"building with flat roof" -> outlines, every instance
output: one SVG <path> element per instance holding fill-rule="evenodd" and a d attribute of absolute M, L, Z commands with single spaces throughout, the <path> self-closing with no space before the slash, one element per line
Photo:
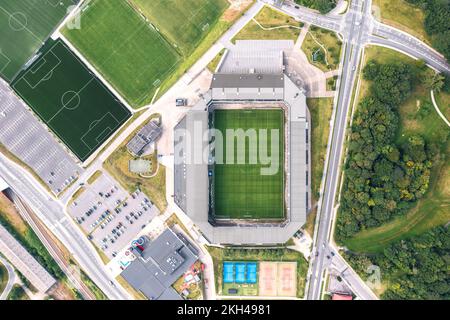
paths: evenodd
<path fill-rule="evenodd" d="M 199 228 L 207 240 L 213 243 L 242 245 L 247 244 L 266 245 L 284 243 L 305 223 L 310 204 L 310 129 L 310 117 L 304 90 L 296 86 L 287 75 L 283 73 L 283 48 L 288 46 L 286 41 L 276 42 L 273 49 L 268 48 L 268 43 L 256 41 L 244 41 L 244 47 L 240 48 L 238 43 L 224 58 L 218 71 L 213 77 L 210 90 L 203 96 L 203 100 L 196 104 L 178 124 L 175 131 L 174 201 L 193 221 Z M 206 132 L 210 128 L 212 115 L 217 108 L 225 109 L 248 108 L 258 109 L 269 108 L 279 108 L 285 111 L 285 163 L 285 220 L 278 222 L 243 221 L 235 220 L 226 222 L 214 220 L 214 190 L 211 182 L 214 177 L 214 156 L 211 152 L 207 160 L 202 158 L 212 139 L 196 138 L 196 132 Z M 270 54 L 260 55 L 260 59 L 253 59 L 264 46 Z M 245 62 L 241 64 L 239 59 Z"/>
<path fill-rule="evenodd" d="M 149 121 L 127 144 L 127 148 L 130 153 L 135 156 L 141 156 L 145 151 L 148 146 L 157 141 L 157 139 L 161 136 L 162 132 L 162 128 L 158 124 L 153 121 Z"/>
<path fill-rule="evenodd" d="M 57 282 L 36 260 L 0 223 L 0 252 L 28 279 L 35 288 L 41 292 L 46 292 Z"/>
<path fill-rule="evenodd" d="M 152 241 L 147 241 L 141 246 L 134 247 L 133 252 L 137 257 L 121 274 L 124 279 L 136 290 L 142 292 L 149 300 L 177 300 L 182 299 L 172 286 L 174 282 L 184 274 L 198 259 L 198 251 L 182 234 L 174 232 L 170 227 Z"/>

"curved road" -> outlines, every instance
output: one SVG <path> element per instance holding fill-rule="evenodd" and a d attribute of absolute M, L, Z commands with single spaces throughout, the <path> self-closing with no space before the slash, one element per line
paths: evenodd
<path fill-rule="evenodd" d="M 9 263 L 9 262 L 5 260 L 1 255 L 0 257 L 0 263 L 6 268 L 8 275 L 8 282 L 5 288 L 1 294 L 0 295 L 0 300 L 6 300 L 15 282 L 15 276 L 16 276 L 13 268 Z"/>

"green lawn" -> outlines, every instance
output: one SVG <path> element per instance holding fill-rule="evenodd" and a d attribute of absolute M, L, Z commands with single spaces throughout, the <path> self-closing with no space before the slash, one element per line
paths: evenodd
<path fill-rule="evenodd" d="M 239 296 L 258 296 L 258 284 L 246 284 L 228 283 L 224 283 L 222 289 L 222 294 L 225 295 L 234 296 L 232 295 Z M 236 289 L 238 293 L 232 294 L 234 293 L 229 293 L 229 289 Z"/>
<path fill-rule="evenodd" d="M 222 58 L 225 52 L 225 49 L 222 49 L 213 59 L 208 65 L 207 67 L 210 72 L 214 73 Z"/>
<path fill-rule="evenodd" d="M 446 118 L 446 119 L 450 121 L 450 93 L 441 92 L 436 94 L 435 95 L 435 99 L 438 106 L 440 110 L 444 115 Z"/>
<path fill-rule="evenodd" d="M 173 72 L 181 57 L 170 44 L 124 0 L 111 1 L 107 0 L 94 0 L 85 9 L 81 17 L 82 25 L 81 29 L 69 29 L 65 27 L 62 31 L 72 44 L 76 47 L 133 107 L 140 107 L 150 102 L 159 86 Z"/>
<path fill-rule="evenodd" d="M 317 201 L 319 194 L 320 184 L 322 179 L 328 141 L 330 126 L 330 120 L 333 109 L 333 98 L 311 98 L 306 101 L 311 114 L 312 129 L 311 136 L 311 163 L 312 177 L 311 182 L 312 186 L 312 195 L 315 201 Z"/>
<path fill-rule="evenodd" d="M 128 164 L 129 160 L 134 159 L 128 151 L 126 145 L 145 124 L 159 115 L 155 114 L 150 116 L 147 122 L 140 126 L 131 134 L 127 138 L 108 158 L 103 164 L 104 169 L 127 190 L 131 193 L 135 191 L 138 187 L 148 196 L 161 212 L 164 212 L 167 206 L 166 193 L 166 170 L 164 166 L 160 164 L 158 166 L 158 171 L 155 176 L 148 178 L 144 178 L 139 175 L 131 173 L 128 168 Z M 146 160 L 155 161 L 154 155 L 150 155 L 143 158 Z"/>
<path fill-rule="evenodd" d="M 294 0 L 295 3 L 312 9 L 318 10 L 323 14 L 325 14 L 335 8 L 337 1 L 338 0 Z"/>
<path fill-rule="evenodd" d="M 228 0 L 154 0 L 150 1 L 146 0 L 131 0 L 131 3 L 154 25 L 155 25 L 174 47 L 178 49 L 184 56 L 188 56 L 208 33 L 210 29 L 218 20 L 224 11 L 229 5 Z"/>
<path fill-rule="evenodd" d="M 379 227 L 362 231 L 352 238 L 346 241 L 345 245 L 351 250 L 359 252 L 380 252 L 390 244 L 401 239 L 420 234 L 436 226 L 447 223 L 450 219 L 450 163 L 448 158 L 449 150 L 448 140 L 449 129 L 430 104 L 431 100 L 429 92 L 419 83 L 411 96 L 403 105 L 399 107 L 400 127 L 396 140 L 400 143 L 409 136 L 413 134 L 420 134 L 429 142 L 435 142 L 440 148 L 440 159 L 436 161 L 431 173 L 429 190 L 407 214 Z M 366 51 L 366 62 L 373 58 L 380 63 L 384 62 L 401 61 L 407 63 L 412 63 L 412 59 L 402 54 L 386 48 L 378 47 L 368 47 Z M 428 105 L 426 113 L 422 113 L 421 109 Z M 363 81 L 363 87 L 367 88 Z"/>
<path fill-rule="evenodd" d="M 29 296 L 27 295 L 25 291 L 20 285 L 16 284 L 14 284 L 7 298 L 7 300 L 30 300 Z"/>
<path fill-rule="evenodd" d="M 338 68 L 339 64 L 342 45 L 341 41 L 334 32 L 313 26 L 311 26 L 302 44 L 302 49 L 306 55 L 310 63 L 325 72 L 330 70 L 334 70 Z"/>
<path fill-rule="evenodd" d="M 215 216 L 220 219 L 283 219 L 285 214 L 284 197 L 284 111 L 280 109 L 274 109 L 260 110 L 252 109 L 250 110 L 215 110 L 214 115 L 214 128 L 222 132 L 224 138 L 223 163 L 218 159 L 216 151 L 216 159 L 219 163 L 215 165 L 214 174 L 214 206 Z M 266 175 L 261 169 L 270 167 L 270 164 L 264 165 L 259 155 L 261 142 L 266 145 L 272 161 L 272 166 L 275 170 Z M 255 139 L 251 144 L 251 140 L 240 135 L 238 139 L 226 136 L 226 131 L 230 129 L 241 129 L 245 132 L 250 129 L 255 131 Z M 277 130 L 279 135 L 278 140 L 274 142 L 278 148 L 278 154 L 270 155 L 272 142 L 271 130 Z M 260 129 L 268 129 L 267 136 L 260 135 Z M 230 143 L 235 144 L 230 149 L 226 146 Z M 239 144 L 239 138 L 242 138 L 243 144 Z M 239 155 L 245 156 L 239 161 Z M 231 149 L 234 154 L 226 152 Z M 250 155 L 254 154 L 255 158 Z"/>
<path fill-rule="evenodd" d="M 87 182 L 88 184 L 92 184 L 102 175 L 102 171 L 100 170 L 98 170 L 88 178 Z"/>
<path fill-rule="evenodd" d="M 300 29 L 303 25 L 303 23 L 297 21 L 293 18 L 278 11 L 274 10 L 267 6 L 264 6 L 254 18 L 258 23 L 252 20 L 232 39 L 233 42 L 237 40 L 291 40 L 295 41 L 298 37 L 300 33 Z M 285 25 L 287 27 L 278 28 Z M 277 29 L 270 29 L 275 28 Z"/>
<path fill-rule="evenodd" d="M 74 4 L 74 0 L 58 0 L 58 5 L 52 5 L 51 1 L 21 0 L 2 0 L 0 3 L 0 75 L 4 77 L 7 81 L 11 81 L 16 74 L 21 68 L 33 55 L 42 45 L 42 43 L 63 18 L 66 15 L 68 7 Z"/>
<path fill-rule="evenodd" d="M 381 12 L 381 20 L 385 23 L 391 25 L 417 37 L 417 38 L 430 44 L 429 38 L 424 28 L 425 13 L 421 9 L 412 5 L 404 0 L 373 0 L 372 7 L 376 14 Z"/>
<path fill-rule="evenodd" d="M 209 32 L 196 47 L 195 50 L 180 63 L 172 74 L 162 84 L 158 93 L 157 98 L 159 98 L 170 88 L 175 84 L 178 79 L 192 67 L 223 34 L 243 15 L 246 10 L 254 4 L 257 0 L 248 0 L 243 2 L 239 8 L 233 7 L 235 8 L 230 7 L 225 11 L 218 21 L 210 28 Z"/>
<path fill-rule="evenodd" d="M 30 106 L 35 112 L 76 155 L 83 161 L 91 154 L 130 117 L 130 112 L 112 94 L 85 66 L 69 49 L 61 39 L 48 45 L 46 52 L 30 66 L 28 70 L 14 81 L 12 85 L 14 89 Z"/>
<path fill-rule="evenodd" d="M 8 280 L 8 273 L 6 267 L 2 264 L 0 262 L 0 294 L 3 292 L 7 284 Z"/>
<path fill-rule="evenodd" d="M 94 295 L 96 300 L 108 300 L 108 298 L 103 292 L 90 278 L 82 269 L 81 272 L 80 277 L 82 281 L 89 289 Z"/>

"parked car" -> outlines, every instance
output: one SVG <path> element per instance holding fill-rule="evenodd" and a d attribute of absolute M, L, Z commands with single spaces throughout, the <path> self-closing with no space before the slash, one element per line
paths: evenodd
<path fill-rule="evenodd" d="M 187 106 L 187 99 L 183 98 L 177 98 L 176 101 L 176 106 L 179 107 L 183 107 Z"/>

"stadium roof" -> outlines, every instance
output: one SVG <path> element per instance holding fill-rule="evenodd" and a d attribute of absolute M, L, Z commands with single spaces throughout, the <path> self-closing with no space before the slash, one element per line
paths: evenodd
<path fill-rule="evenodd" d="M 175 138 L 175 150 L 186 150 L 186 152 L 175 153 L 176 160 L 174 169 L 175 187 L 174 201 L 194 222 L 210 242 L 228 244 L 276 244 L 285 242 L 305 223 L 310 201 L 309 184 L 309 114 L 304 90 L 296 86 L 284 72 L 284 53 L 294 47 L 293 41 L 272 41 L 247 40 L 237 41 L 235 46 L 227 50 L 212 81 L 210 90 L 200 102 L 179 122 L 177 129 L 190 133 L 191 139 L 187 139 L 181 134 Z M 288 110 L 286 146 L 288 154 L 288 173 L 286 177 L 287 194 L 286 199 L 287 219 L 284 223 L 272 224 L 262 224 L 212 225 L 209 220 L 209 205 L 210 199 L 208 163 L 193 160 L 198 154 L 202 155 L 209 142 L 202 139 L 195 139 L 195 131 L 208 130 L 208 107 L 215 104 L 248 104 L 254 103 L 256 108 L 262 105 L 283 103 Z"/>
<path fill-rule="evenodd" d="M 224 74 L 218 73 L 214 74 L 211 85 L 211 88 L 284 88 L 284 74 L 280 73 L 276 74 Z"/>
<path fill-rule="evenodd" d="M 284 70 L 283 56 L 285 52 L 294 48 L 294 42 L 290 40 L 237 40 L 235 45 L 227 52 L 219 69 L 219 73 L 229 73 L 248 74 L 252 73 L 265 74 L 281 74 Z"/>
<path fill-rule="evenodd" d="M 134 253 L 141 256 L 132 262 L 122 273 L 125 280 L 135 289 L 142 292 L 148 298 L 152 300 L 173 300 L 181 298 L 171 286 L 182 275 L 198 260 L 198 251 L 187 239 L 180 234 L 177 234 L 169 228 L 153 241 L 144 244 L 144 250 L 139 254 L 137 249 Z"/>
<path fill-rule="evenodd" d="M 204 162 L 194 161 L 197 154 L 202 155 L 208 144 L 208 140 L 195 140 L 194 129 L 202 132 L 208 128 L 208 106 L 215 103 L 214 93 L 210 101 L 201 100 L 180 122 L 177 128 L 182 128 L 189 132 L 194 139 L 180 139 L 175 141 L 176 150 L 186 150 L 185 154 L 174 154 L 177 158 L 175 168 L 175 201 L 194 222 L 200 229 L 208 240 L 213 243 L 234 244 L 269 244 L 284 243 L 305 223 L 309 202 L 308 151 L 308 121 L 306 102 L 306 97 L 301 89 L 295 86 L 288 77 L 284 76 L 281 91 L 281 99 L 288 108 L 289 120 L 289 171 L 287 182 L 289 193 L 296 196 L 288 196 L 288 221 L 283 224 L 252 224 L 233 226 L 211 225 L 208 219 L 209 215 L 209 187 L 208 164 Z M 239 96 L 239 100 L 229 96 L 221 97 L 220 102 L 227 101 L 234 104 L 242 101 L 251 102 L 256 102 L 261 99 L 257 92 L 250 93 L 246 100 Z M 279 99 L 272 98 L 273 101 L 279 103 Z M 275 76 L 281 79 L 281 74 Z M 252 78 L 246 78 L 252 82 Z M 256 109 L 259 104 L 255 104 Z"/>

